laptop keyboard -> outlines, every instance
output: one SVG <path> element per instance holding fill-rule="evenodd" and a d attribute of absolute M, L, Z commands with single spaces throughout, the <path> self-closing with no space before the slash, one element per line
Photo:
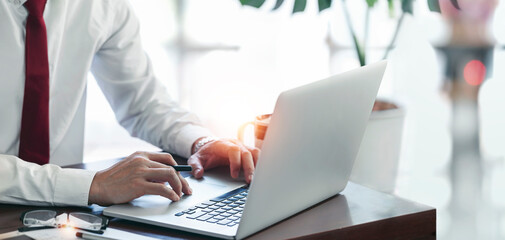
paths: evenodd
<path fill-rule="evenodd" d="M 247 199 L 248 189 L 248 185 L 231 191 L 217 197 L 201 203 L 184 211 L 175 214 L 175 216 L 181 217 L 185 217 L 189 219 L 232 227 L 238 224 L 241 218 L 244 206 Z"/>

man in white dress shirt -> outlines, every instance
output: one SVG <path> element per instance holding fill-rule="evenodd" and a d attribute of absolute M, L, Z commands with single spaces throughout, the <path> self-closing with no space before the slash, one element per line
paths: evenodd
<path fill-rule="evenodd" d="M 197 178 L 202 177 L 204 170 L 221 165 L 230 165 L 231 177 L 238 177 L 240 171 L 244 171 L 246 182 L 251 181 L 259 150 L 245 146 L 234 140 L 211 138 L 211 133 L 199 125 L 196 116 L 180 107 L 168 95 L 161 83 L 155 77 L 149 60 L 142 49 L 139 34 L 139 24 L 127 0 L 0 0 L 0 203 L 39 205 L 70 205 L 85 206 L 94 203 L 104 205 L 127 202 L 145 194 L 157 194 L 176 201 L 184 194 L 191 194 L 191 188 L 185 180 L 168 165 L 176 164 L 170 154 L 137 152 L 108 169 L 97 172 L 77 169 L 63 169 L 58 166 L 80 163 L 83 157 L 84 121 L 87 73 L 91 70 L 115 113 L 120 124 L 134 136 L 145 140 L 169 152 L 189 158 L 188 163 L 194 167 L 193 174 Z M 162 182 L 168 182 L 171 187 L 166 187 Z"/>

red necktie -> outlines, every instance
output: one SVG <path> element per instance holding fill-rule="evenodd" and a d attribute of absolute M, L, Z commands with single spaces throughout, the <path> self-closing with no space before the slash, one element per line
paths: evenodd
<path fill-rule="evenodd" d="M 46 28 L 43 16 L 44 9 L 47 0 L 28 0 L 24 5 L 29 13 L 26 24 L 25 57 L 25 74 L 26 74 L 21 126 L 19 156 L 23 160 L 36 163 L 41 165 L 49 162 L 50 155 L 49 140 L 49 70 L 47 40 Z"/>

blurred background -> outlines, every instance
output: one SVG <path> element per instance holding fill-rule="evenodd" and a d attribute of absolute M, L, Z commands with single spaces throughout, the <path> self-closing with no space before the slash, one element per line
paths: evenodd
<path fill-rule="evenodd" d="M 437 208 L 437 237 L 441 239 L 505 239 L 505 98 L 505 15 L 505 4 L 495 0 L 459 0 L 456 7 L 451 0 L 430 1 L 422 0 L 334 0 L 330 7 L 320 12 L 317 1 L 308 1 L 299 12 L 293 13 L 295 0 L 287 0 L 273 12 L 277 0 L 266 0 L 261 7 L 242 6 L 239 0 L 130 0 L 141 23 L 141 33 L 145 50 L 151 59 L 157 76 L 166 86 L 173 98 L 178 100 L 182 106 L 198 114 L 204 124 L 220 137 L 236 137 L 238 127 L 258 115 L 272 112 L 277 96 L 282 91 L 358 67 L 365 61 L 370 64 L 386 57 L 390 61 L 378 96 L 404 109 L 403 124 L 396 124 L 400 131 L 397 161 L 388 167 L 395 169 L 392 194 Z M 116 122 L 114 115 L 91 74 L 89 75 L 85 145 L 85 162 L 129 155 L 136 150 L 159 150 L 138 139 L 132 138 Z M 393 132 L 384 127 L 378 138 L 386 137 Z M 369 164 L 383 164 L 372 157 Z M 359 45 L 354 41 L 353 31 Z M 253 5 L 261 1 L 250 1 Z"/>

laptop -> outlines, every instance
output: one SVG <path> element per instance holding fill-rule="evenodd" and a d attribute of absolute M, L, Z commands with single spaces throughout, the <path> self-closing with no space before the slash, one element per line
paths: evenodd
<path fill-rule="evenodd" d="M 336 195 L 344 189 L 348 181 L 387 63 L 383 61 L 286 91 L 279 95 L 263 144 L 252 183 L 248 185 L 241 179 L 231 179 L 228 168 L 223 168 L 207 171 L 203 179 L 186 178 L 193 190 L 193 194 L 182 198 L 176 203 L 160 196 L 149 195 L 138 198 L 127 204 L 113 205 L 103 210 L 104 215 L 226 239 L 242 239 Z"/>

